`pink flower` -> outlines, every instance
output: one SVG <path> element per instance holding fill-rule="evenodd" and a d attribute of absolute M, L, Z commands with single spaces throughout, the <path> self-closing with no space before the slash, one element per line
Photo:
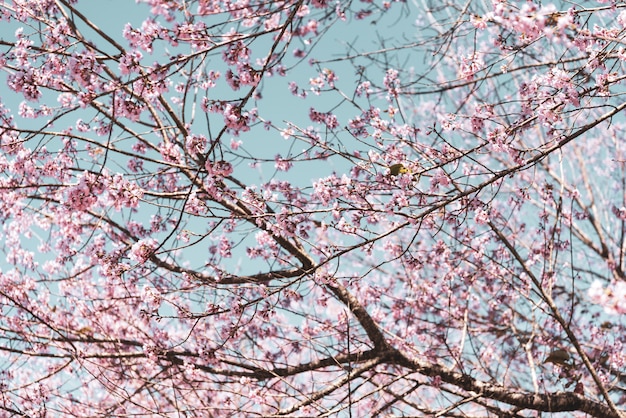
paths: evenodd
<path fill-rule="evenodd" d="M 207 138 L 203 135 L 193 134 L 186 137 L 186 148 L 190 155 L 195 157 L 204 153 L 207 141 Z"/>
<path fill-rule="evenodd" d="M 615 284 L 604 287 L 600 280 L 595 280 L 588 289 L 587 293 L 592 303 L 602 306 L 607 314 L 626 314 L 626 283 L 622 282 L 616 282 Z"/>
<path fill-rule="evenodd" d="M 119 67 L 121 74 L 126 75 L 130 74 L 134 72 L 138 71 L 139 67 L 140 60 L 142 59 L 142 53 L 136 50 L 125 54 L 120 57 Z"/>
<path fill-rule="evenodd" d="M 232 174 L 233 170 L 232 164 L 223 160 L 214 162 L 210 161 L 206 161 L 205 167 L 209 173 L 215 176 L 225 177 Z"/>
<path fill-rule="evenodd" d="M 481 208 L 478 208 L 475 212 L 475 220 L 479 225 L 483 225 L 489 222 L 490 218 L 489 213 Z"/>
<path fill-rule="evenodd" d="M 158 242 L 154 239 L 150 238 L 148 239 L 143 239 L 136 242 L 131 248 L 129 254 L 129 258 L 139 264 L 145 263 L 153 254 L 154 250 L 158 247 Z"/>
<path fill-rule="evenodd" d="M 162 294 L 152 287 L 147 284 L 144 288 L 144 300 L 148 307 L 150 311 L 154 312 L 158 311 L 159 308 L 162 302 L 163 297 Z"/>
<path fill-rule="evenodd" d="M 278 153 L 275 157 L 275 168 L 280 171 L 287 171 L 293 166 L 293 162 L 292 161 L 287 159 L 283 159 Z"/>

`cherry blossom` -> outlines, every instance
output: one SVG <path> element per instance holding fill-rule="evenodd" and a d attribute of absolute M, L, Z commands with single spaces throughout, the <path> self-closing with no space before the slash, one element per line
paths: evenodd
<path fill-rule="evenodd" d="M 0 1 L 0 72 L 6 91 L 0 96 L 0 388 L 2 413 L 8 416 L 482 416 L 624 417 L 626 400 L 625 300 L 626 165 L 623 87 L 625 6 L 618 2 L 467 2 L 344 1 L 152 0 L 106 5 L 116 13 L 97 13 L 104 6 L 85 0 Z M 567 361 L 545 361 L 556 351 L 567 354 Z"/>

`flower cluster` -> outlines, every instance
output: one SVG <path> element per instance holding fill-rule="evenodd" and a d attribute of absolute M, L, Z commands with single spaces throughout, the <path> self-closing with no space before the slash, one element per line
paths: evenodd
<path fill-rule="evenodd" d="M 120 174 L 116 174 L 107 179 L 106 188 L 110 204 L 118 211 L 124 208 L 134 208 L 138 207 L 140 201 L 143 196 L 143 190 L 135 183 L 130 181 Z"/>
<path fill-rule="evenodd" d="M 129 256 L 130 259 L 140 264 L 145 263 L 154 254 L 154 250 L 158 247 L 158 243 L 155 239 L 149 238 L 140 240 L 134 243 L 130 249 Z"/>
<path fill-rule="evenodd" d="M 588 290 L 588 295 L 592 303 L 600 305 L 606 313 L 614 315 L 626 314 L 626 283 L 619 281 L 605 287 L 602 281 L 598 280 L 594 280 Z"/>

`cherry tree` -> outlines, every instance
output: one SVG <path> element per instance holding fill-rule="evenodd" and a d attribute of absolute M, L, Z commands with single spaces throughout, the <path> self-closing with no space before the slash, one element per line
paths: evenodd
<path fill-rule="evenodd" d="M 1 260 L 0 265 L 0 408 L 3 416 L 444 416 L 449 417 L 626 416 L 626 157 L 624 109 L 626 6 L 619 2 L 403 1 L 295 0 L 273 1 L 148 0 L 112 2 L 119 8 L 106 20 L 88 0 L 7 0 L 0 2 L 0 66 L 3 82 L 0 115 Z"/>

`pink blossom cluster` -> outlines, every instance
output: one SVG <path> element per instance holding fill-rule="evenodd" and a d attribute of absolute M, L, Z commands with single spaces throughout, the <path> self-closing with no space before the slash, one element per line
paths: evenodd
<path fill-rule="evenodd" d="M 158 245 L 157 241 L 153 239 L 144 239 L 138 241 L 132 245 L 129 254 L 130 259 L 137 262 L 141 264 L 145 263 L 153 254 Z"/>
<path fill-rule="evenodd" d="M 604 285 L 599 279 L 592 282 L 592 283 L 588 291 L 588 295 L 592 303 L 599 305 L 609 314 L 614 315 L 621 315 L 626 314 L 626 283 L 620 281 L 606 287 Z"/>
<path fill-rule="evenodd" d="M 107 179 L 106 185 L 106 189 L 108 193 L 108 197 L 113 206 L 116 210 L 120 210 L 123 208 L 137 208 L 143 195 L 143 191 L 141 187 L 134 182 L 132 182 L 120 175 L 116 174 Z"/>
<path fill-rule="evenodd" d="M 318 76 L 309 80 L 310 89 L 314 94 L 319 95 L 322 91 L 322 89 L 327 88 L 331 89 L 335 87 L 335 82 L 339 79 L 335 72 L 328 68 L 324 68 L 319 72 Z"/>
<path fill-rule="evenodd" d="M 310 108 L 309 117 L 313 122 L 320 123 L 324 124 L 327 128 L 332 130 L 338 128 L 339 124 L 336 116 L 329 112 L 324 113 L 317 111 L 313 108 Z"/>

